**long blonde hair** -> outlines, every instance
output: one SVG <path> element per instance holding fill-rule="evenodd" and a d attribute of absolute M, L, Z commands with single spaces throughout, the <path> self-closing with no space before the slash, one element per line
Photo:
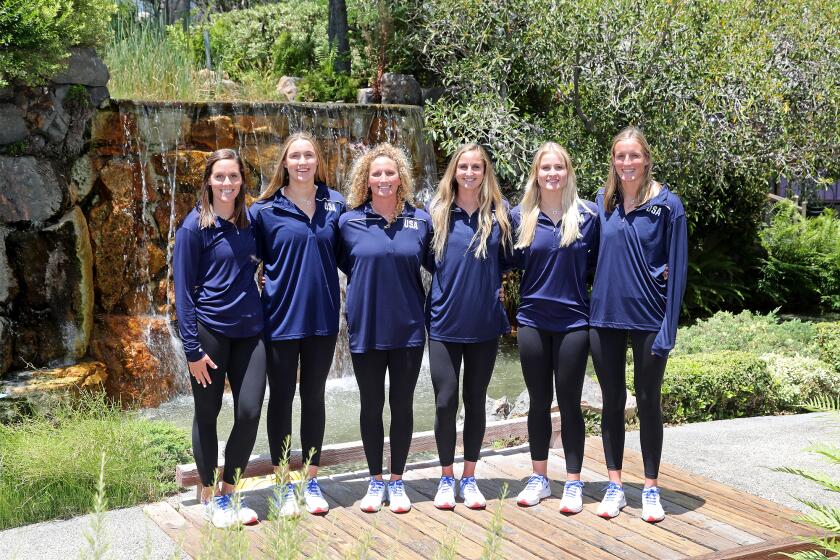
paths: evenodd
<path fill-rule="evenodd" d="M 592 213 L 590 209 L 583 205 L 577 192 L 576 177 L 570 156 L 566 150 L 558 144 L 553 142 L 547 142 L 542 144 L 535 154 L 525 188 L 525 192 L 521 204 L 521 220 L 519 225 L 517 242 L 515 248 L 520 249 L 528 248 L 533 241 L 539 217 L 541 197 L 540 187 L 538 183 L 538 176 L 541 160 L 547 153 L 554 153 L 560 157 L 567 171 L 567 181 L 562 193 L 562 218 L 561 222 L 563 234 L 560 243 L 560 247 L 566 247 L 574 243 L 580 234 L 580 217 L 582 211 Z"/>
<path fill-rule="evenodd" d="M 238 165 L 241 180 L 239 192 L 235 198 L 233 212 L 231 220 L 239 230 L 247 227 L 249 223 L 245 203 L 246 180 L 244 163 L 238 153 L 231 149 L 221 149 L 212 153 L 206 161 L 201 190 L 199 197 L 199 222 L 200 228 L 208 228 L 215 227 L 217 215 L 212 207 L 213 199 L 212 189 L 210 182 L 214 165 L 219 161 L 226 160 L 234 160 Z"/>
<path fill-rule="evenodd" d="M 610 155 L 610 168 L 605 184 L 604 201 L 606 213 L 612 212 L 615 206 L 615 195 L 621 188 L 621 180 L 616 171 L 614 162 L 615 148 L 618 142 L 626 140 L 634 140 L 638 142 L 647 161 L 637 197 L 638 201 L 637 206 L 644 204 L 651 198 L 651 187 L 653 183 L 652 170 L 652 161 L 650 147 L 642 131 L 634 126 L 628 126 L 619 132 L 613 139 Z"/>
<path fill-rule="evenodd" d="M 312 145 L 316 158 L 316 165 L 315 180 L 324 183 L 326 180 L 326 167 L 322 153 L 316 140 L 313 134 L 305 131 L 301 131 L 288 136 L 281 147 L 280 154 L 280 160 L 269 184 L 265 190 L 261 193 L 257 199 L 259 201 L 270 199 L 274 197 L 277 191 L 288 184 L 288 176 L 284 164 L 290 147 L 292 143 L 298 140 L 306 140 Z"/>
<path fill-rule="evenodd" d="M 370 200 L 369 173 L 371 164 L 377 157 L 386 157 L 392 160 L 396 165 L 401 183 L 397 188 L 395 214 L 394 220 L 402 211 L 406 201 L 414 206 L 414 183 L 407 157 L 403 151 L 389 143 L 385 142 L 376 145 L 355 160 L 348 177 L 347 186 L 348 197 L 347 202 L 349 208 L 354 209 L 361 206 Z"/>
<path fill-rule="evenodd" d="M 491 160 L 483 147 L 473 142 L 461 146 L 451 158 L 429 207 L 433 225 L 434 235 L 432 244 L 437 261 L 443 259 L 448 238 L 451 210 L 452 205 L 456 197 L 458 187 L 455 177 L 458 162 L 462 155 L 476 150 L 481 156 L 484 167 L 484 178 L 480 188 L 478 197 L 479 205 L 478 228 L 470 243 L 471 247 L 476 241 L 474 253 L 477 258 L 487 258 L 487 241 L 492 233 L 493 221 L 493 209 L 495 209 L 496 219 L 500 229 L 502 246 L 509 248 L 512 242 L 511 226 L 503 206 L 501 193 Z"/>

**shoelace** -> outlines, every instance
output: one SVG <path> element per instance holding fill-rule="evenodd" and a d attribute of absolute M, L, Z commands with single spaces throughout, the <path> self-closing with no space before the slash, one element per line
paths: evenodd
<path fill-rule="evenodd" d="M 475 477 L 468 477 L 461 480 L 461 486 L 462 492 L 466 490 L 471 491 L 477 491 L 477 485 Z"/>
<path fill-rule="evenodd" d="M 306 493 L 319 497 L 322 497 L 321 491 L 319 486 L 317 482 L 317 479 L 313 478 L 308 481 L 306 487 Z"/>
<path fill-rule="evenodd" d="M 439 485 L 439 489 L 445 488 L 449 490 L 453 490 L 455 480 L 453 477 L 443 476 L 440 480 Z"/>
<path fill-rule="evenodd" d="M 565 484 L 564 489 L 564 496 L 568 496 L 573 497 L 577 495 L 581 491 L 583 487 L 583 483 L 579 481 L 570 481 Z"/>
<path fill-rule="evenodd" d="M 221 496 L 214 497 L 214 501 L 217 507 L 222 510 L 226 511 L 232 509 L 233 506 L 230 495 L 223 495 Z"/>
<path fill-rule="evenodd" d="M 287 483 L 285 486 L 282 496 L 283 500 L 290 500 L 288 499 L 294 500 L 296 499 L 295 494 L 295 489 L 293 484 Z"/>
<path fill-rule="evenodd" d="M 542 488 L 545 484 L 545 477 L 538 475 L 532 475 L 526 485 L 526 489 L 530 489 L 535 490 Z"/>
<path fill-rule="evenodd" d="M 649 505 L 656 505 L 660 492 L 659 487 L 651 487 L 644 489 L 643 494 L 644 501 Z"/>
<path fill-rule="evenodd" d="M 369 484 L 368 495 L 375 495 L 379 494 L 385 485 L 384 481 L 380 481 L 375 479 L 372 479 Z"/>
<path fill-rule="evenodd" d="M 388 488 L 390 495 L 402 496 L 404 493 L 404 486 L 402 480 L 398 480 L 390 483 Z"/>
<path fill-rule="evenodd" d="M 618 500 L 618 499 L 623 491 L 623 488 L 616 483 L 610 482 L 607 486 L 605 496 L 605 500 Z"/>

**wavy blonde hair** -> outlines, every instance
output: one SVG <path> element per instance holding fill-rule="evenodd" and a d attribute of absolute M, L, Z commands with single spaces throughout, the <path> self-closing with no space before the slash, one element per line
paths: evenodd
<path fill-rule="evenodd" d="M 208 228 L 215 227 L 217 215 L 212 207 L 213 199 L 212 188 L 210 184 L 214 165 L 219 161 L 226 160 L 232 160 L 237 163 L 241 179 L 239 191 L 234 202 L 234 208 L 231 220 L 239 230 L 247 227 L 249 223 L 245 201 L 247 180 L 243 161 L 237 152 L 231 149 L 221 149 L 212 153 L 206 161 L 201 190 L 199 196 L 199 222 L 200 228 Z"/>
<path fill-rule="evenodd" d="M 563 234 L 560 243 L 560 247 L 566 247 L 572 244 L 580 235 L 580 213 L 584 211 L 592 214 L 591 210 L 582 204 L 577 191 L 576 177 L 570 156 L 566 150 L 558 144 L 553 142 L 547 142 L 542 144 L 535 154 L 525 188 L 525 192 L 521 204 L 521 219 L 518 231 L 518 236 L 515 248 L 520 249 L 528 248 L 533 241 L 540 212 L 541 192 L 537 179 L 541 160 L 546 154 L 551 153 L 558 155 L 563 162 L 567 172 L 567 181 L 562 193 L 562 218 L 561 222 Z"/>
<path fill-rule="evenodd" d="M 257 199 L 259 201 L 270 199 L 274 197 L 277 191 L 288 184 L 288 176 L 284 165 L 290 147 L 292 143 L 298 140 L 307 140 L 312 146 L 316 156 L 316 164 L 315 181 L 326 182 L 326 165 L 319 146 L 313 134 L 305 131 L 301 131 L 288 136 L 281 147 L 280 154 L 280 159 L 270 182 L 266 189 L 261 193 Z"/>
<path fill-rule="evenodd" d="M 434 232 L 432 245 L 435 253 L 435 258 L 439 261 L 443 259 L 448 238 L 451 212 L 451 207 L 456 197 L 458 186 L 455 177 L 458 161 L 465 153 L 476 151 L 481 155 L 484 167 L 484 177 L 478 196 L 479 205 L 478 228 L 469 246 L 475 244 L 474 253 L 477 258 L 487 258 L 487 241 L 491 234 L 493 225 L 492 209 L 496 209 L 496 219 L 502 235 L 501 240 L 503 247 L 509 248 L 512 243 L 511 225 L 503 206 L 501 193 L 491 160 L 483 147 L 472 142 L 461 146 L 451 158 L 429 206 Z"/>
<path fill-rule="evenodd" d="M 610 155 L 610 168 L 605 184 L 604 202 L 606 212 L 612 212 L 615 206 L 615 194 L 621 190 L 621 180 L 616 171 L 614 162 L 615 148 L 618 142 L 626 140 L 634 140 L 638 142 L 648 162 L 646 166 L 639 190 L 637 207 L 643 204 L 651 198 L 653 180 L 652 173 L 652 160 L 650 147 L 642 131 L 634 126 L 628 126 L 619 132 L 613 139 Z"/>
<path fill-rule="evenodd" d="M 347 188 L 348 196 L 347 200 L 348 208 L 354 209 L 360 207 L 370 200 L 369 174 L 371 163 L 379 157 L 386 157 L 395 162 L 400 180 L 400 184 L 397 189 L 397 200 L 394 219 L 401 213 L 406 201 L 414 206 L 414 180 L 410 171 L 408 159 L 403 150 L 396 147 L 389 143 L 381 143 L 376 145 L 356 159 L 353 164 L 347 180 Z"/>

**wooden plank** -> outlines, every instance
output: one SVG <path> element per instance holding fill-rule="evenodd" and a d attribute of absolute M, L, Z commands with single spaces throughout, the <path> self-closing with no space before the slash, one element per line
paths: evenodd
<path fill-rule="evenodd" d="M 320 466 L 324 467 L 356 462 L 365 461 L 363 446 L 360 440 L 346 443 L 326 445 L 321 451 Z M 483 441 L 485 445 L 501 439 L 521 438 L 527 440 L 527 418 L 514 419 L 487 423 Z M 242 478 L 270 475 L 275 471 L 269 454 L 251 456 Z M 175 481 L 182 487 L 199 486 L 200 480 L 195 462 L 176 466 Z M 436 451 L 435 435 L 433 431 L 414 433 L 410 450 L 411 453 Z M 289 466 L 293 471 L 302 467 L 302 450 L 292 450 Z M 559 414 L 552 415 L 553 430 L 559 430 L 560 421 Z M 457 436 L 460 445 L 462 441 L 462 429 L 458 428 Z M 385 447 L 388 452 L 389 438 L 385 438 Z M 223 467 L 223 461 L 220 460 L 219 468 Z"/>
<path fill-rule="evenodd" d="M 212 526 L 204 517 L 204 505 L 198 505 L 183 507 L 180 510 L 181 515 L 191 523 L 202 537 L 202 556 L 207 556 L 212 550 L 212 544 L 214 539 L 218 541 L 227 540 L 233 538 L 244 538 L 247 545 L 247 557 L 256 559 L 267 558 L 266 554 L 261 548 L 262 543 L 256 526 L 245 527 L 240 531 L 233 531 L 226 529 L 218 529 Z"/>
<path fill-rule="evenodd" d="M 812 544 L 803 542 L 799 539 L 795 537 L 787 537 L 782 539 L 777 539 L 758 544 L 741 547 L 737 550 L 714 553 L 694 558 L 691 560 L 763 560 L 780 558 L 782 553 L 790 553 L 811 550 L 821 550 Z"/>
<path fill-rule="evenodd" d="M 167 502 L 159 502 L 146 505 L 143 509 L 144 513 L 160 527 L 178 546 L 182 550 L 192 558 L 198 558 L 202 548 L 201 534 Z"/>

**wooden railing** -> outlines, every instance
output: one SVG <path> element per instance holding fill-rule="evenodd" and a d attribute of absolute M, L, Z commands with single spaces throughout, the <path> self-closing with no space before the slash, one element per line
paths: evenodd
<path fill-rule="evenodd" d="M 483 440 L 484 446 L 497 442 L 527 441 L 527 417 L 513 419 L 487 423 Z M 333 466 L 348 463 L 357 463 L 365 460 L 363 447 L 360 441 L 327 445 L 322 448 L 320 458 L 320 467 Z M 242 475 L 243 478 L 269 475 L 275 471 L 269 455 L 252 455 L 245 471 Z M 182 487 L 193 487 L 201 484 L 196 465 L 192 463 L 176 466 L 176 482 Z M 434 431 L 414 433 L 410 449 L 411 453 L 436 451 Z M 559 440 L 560 420 L 559 414 L 555 412 L 552 416 L 552 447 Z M 289 467 L 298 470 L 303 464 L 301 450 L 292 450 Z M 462 445 L 462 431 L 460 428 L 457 432 L 457 446 Z M 388 450 L 388 438 L 385 438 L 386 454 Z"/>

